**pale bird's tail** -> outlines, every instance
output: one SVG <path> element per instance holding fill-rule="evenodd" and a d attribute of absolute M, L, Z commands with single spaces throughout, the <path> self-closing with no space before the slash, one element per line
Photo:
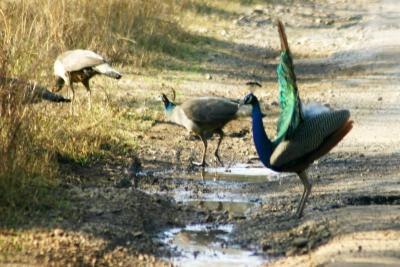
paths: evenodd
<path fill-rule="evenodd" d="M 105 63 L 94 67 L 93 69 L 94 69 L 100 73 L 109 77 L 117 79 L 120 79 L 122 76 L 119 72 L 112 68 L 109 64 Z"/>

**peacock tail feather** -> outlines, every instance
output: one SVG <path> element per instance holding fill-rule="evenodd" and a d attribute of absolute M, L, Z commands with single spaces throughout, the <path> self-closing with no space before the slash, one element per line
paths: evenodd
<path fill-rule="evenodd" d="M 301 100 L 300 100 L 296 82 L 296 77 L 294 71 L 293 63 L 290 51 L 282 51 L 280 57 L 280 62 L 277 69 L 279 87 L 279 91 L 280 113 L 278 122 L 277 127 L 277 134 L 274 141 L 274 144 L 278 144 L 284 139 L 290 139 L 298 126 L 303 120 L 303 116 L 301 106 Z"/>

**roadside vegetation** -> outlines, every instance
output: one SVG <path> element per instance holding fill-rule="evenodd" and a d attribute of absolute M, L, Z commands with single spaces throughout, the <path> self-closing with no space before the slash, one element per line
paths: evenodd
<path fill-rule="evenodd" d="M 68 113 L 68 105 L 41 103 L 31 105 L 26 103 L 26 93 L 24 87 L 2 83 L 0 87 L 1 114 L 0 119 L 0 207 L 1 217 L 0 224 L 15 223 L 21 214 L 55 205 L 54 198 L 59 184 L 64 182 L 68 174 L 61 172 L 59 166 L 60 162 L 78 166 L 88 166 L 102 160 L 127 154 L 134 155 L 137 143 L 132 133 L 148 130 L 157 115 L 154 111 L 132 110 L 135 100 L 122 106 L 119 99 L 108 94 L 90 113 L 82 102 L 78 107 L 77 114 L 71 117 Z M 103 55 L 120 68 L 125 65 L 137 67 L 146 67 L 169 54 L 174 54 L 173 42 L 185 37 L 178 23 L 179 5 L 173 0 L 162 1 L 150 0 L 123 0 L 97 1 L 95 5 L 89 0 L 58 1 L 36 0 L 19 0 L 17 1 L 1 1 L 0 6 L 0 76 L 35 81 L 51 88 L 54 82 L 52 66 L 55 58 L 60 52 L 68 49 L 81 48 L 91 49 Z"/>

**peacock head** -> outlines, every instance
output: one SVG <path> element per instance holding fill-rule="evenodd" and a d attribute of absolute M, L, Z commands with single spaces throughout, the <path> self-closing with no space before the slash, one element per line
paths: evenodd
<path fill-rule="evenodd" d="M 176 93 L 174 89 L 172 88 L 171 87 L 172 95 L 172 102 L 170 101 L 166 95 L 167 94 L 162 93 L 161 97 L 160 95 L 161 100 L 164 104 L 165 111 L 168 112 L 173 110 L 176 106 L 176 104 L 174 102 L 176 98 Z"/>
<path fill-rule="evenodd" d="M 241 104 L 248 105 L 246 104 L 254 105 L 258 103 L 258 100 L 256 96 L 251 92 L 248 94 L 247 94 L 241 102 L 243 103 Z"/>
<path fill-rule="evenodd" d="M 173 109 L 176 105 L 175 103 L 171 102 L 165 94 L 162 94 L 160 97 L 160 98 L 164 105 L 165 111 L 172 111 Z"/>

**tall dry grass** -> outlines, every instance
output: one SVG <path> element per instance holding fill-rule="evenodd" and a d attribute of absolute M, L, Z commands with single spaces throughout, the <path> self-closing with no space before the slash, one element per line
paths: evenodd
<path fill-rule="evenodd" d="M 37 133 L 42 130 L 41 120 L 30 106 L 25 104 L 30 96 L 26 88 L 26 84 L 20 83 L 7 82 L 3 80 L 0 86 L 0 212 L 5 220 L 11 215 L 13 210 L 26 210 L 32 207 L 46 199 L 46 194 L 49 188 L 53 187 L 56 183 L 55 174 L 57 169 L 52 159 L 51 152 L 43 150 L 42 146 L 37 138 Z M 9 52 L 0 48 L 0 77 L 8 77 L 10 55 Z"/>
<path fill-rule="evenodd" d="M 35 75 L 49 77 L 52 72 L 51 66 L 57 54 L 67 49 L 82 48 L 92 49 L 112 60 L 139 66 L 144 65 L 150 61 L 155 51 L 161 51 L 168 39 L 174 35 L 177 28 L 176 19 L 177 6 L 174 0 L 105 0 L 101 1 L 81 0 L 62 0 L 58 1 L 38 0 L 17 0 L 9 1 L 5 0 L 0 3 L 0 25 L 2 41 L 10 51 L 13 61 L 13 73 L 17 74 L 27 70 L 31 71 L 31 64 L 36 66 Z"/>
<path fill-rule="evenodd" d="M 113 62 L 143 66 L 160 54 L 171 41 L 179 28 L 176 22 L 176 15 L 178 8 L 174 0 L 106 0 L 102 1 L 80 0 L 62 0 L 58 1 L 38 0 L 5 0 L 0 2 L 0 77 L 15 77 L 21 79 L 38 81 L 48 86 L 53 84 L 52 66 L 56 56 L 64 50 L 79 48 L 91 49 L 105 56 Z M 105 144 L 113 147 L 135 149 L 136 143 L 130 141 L 129 131 L 148 127 L 150 122 L 144 122 L 142 126 L 132 125 L 132 116 L 128 108 L 122 108 L 112 101 L 106 106 L 95 106 L 92 113 L 78 110 L 78 117 L 68 117 L 68 107 L 39 105 L 27 105 L 24 86 L 2 83 L 0 87 L 0 211 L 4 216 L 4 210 L 35 208 L 34 202 L 40 204 L 46 198 L 47 192 L 57 184 L 57 156 L 76 163 L 86 164 L 94 158 L 102 155 L 101 146 Z M 133 114 L 134 119 L 140 124 L 142 114 Z"/>

